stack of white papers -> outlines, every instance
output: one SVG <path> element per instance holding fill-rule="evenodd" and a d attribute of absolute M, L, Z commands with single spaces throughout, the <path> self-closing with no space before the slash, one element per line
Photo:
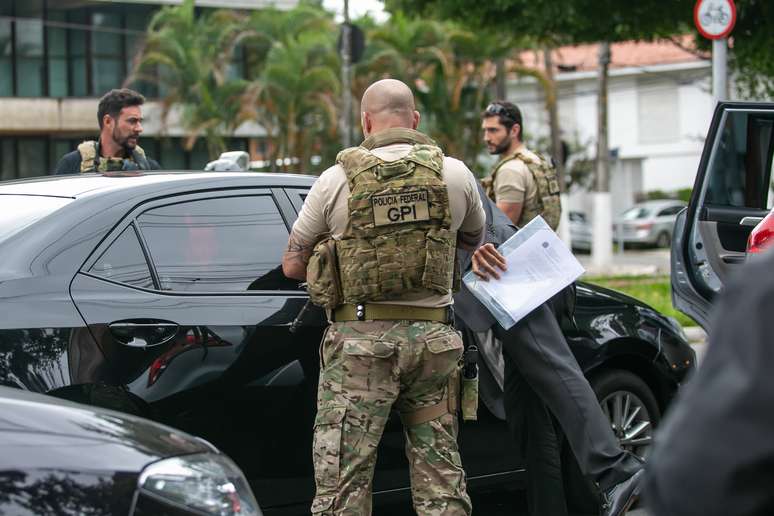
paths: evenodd
<path fill-rule="evenodd" d="M 504 329 L 508 329 L 525 316 L 573 282 L 585 272 L 582 266 L 567 247 L 544 221 L 539 215 L 522 228 L 497 249 L 506 257 L 507 271 L 501 273 L 501 279 L 480 280 L 472 271 L 465 275 L 463 280 L 470 290 L 492 313 Z"/>

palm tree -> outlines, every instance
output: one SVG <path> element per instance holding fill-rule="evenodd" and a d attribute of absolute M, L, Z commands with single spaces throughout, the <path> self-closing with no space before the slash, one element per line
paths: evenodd
<path fill-rule="evenodd" d="M 330 163 L 337 144 L 337 132 L 338 94 L 340 86 L 338 56 L 335 50 L 335 26 L 330 14 L 315 6 L 303 4 L 289 11 L 270 9 L 255 12 L 250 18 L 248 31 L 244 35 L 243 43 L 254 61 L 260 64 L 251 80 L 245 97 L 255 119 L 276 138 L 272 163 L 276 165 L 278 159 L 282 157 L 282 170 L 313 171 L 316 167 L 310 159 L 314 156 L 320 156 L 320 163 Z"/>
<path fill-rule="evenodd" d="M 225 149 L 224 137 L 232 133 L 247 117 L 242 98 L 247 86 L 246 81 L 229 77 L 228 71 L 244 22 L 244 16 L 232 11 L 223 10 L 213 11 L 196 16 L 193 0 L 186 0 L 179 6 L 162 8 L 151 20 L 144 45 L 137 57 L 127 83 L 140 80 L 158 83 L 163 94 L 162 118 L 165 122 L 174 105 L 181 109 L 181 122 L 188 132 L 185 147 L 191 149 L 198 137 L 204 135 L 212 158 Z"/>

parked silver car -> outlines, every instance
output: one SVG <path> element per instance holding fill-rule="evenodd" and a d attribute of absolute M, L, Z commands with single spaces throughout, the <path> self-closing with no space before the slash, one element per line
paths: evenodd
<path fill-rule="evenodd" d="M 654 200 L 636 204 L 625 211 L 614 220 L 613 233 L 615 242 L 623 242 L 623 244 L 649 245 L 659 247 L 669 247 L 672 239 L 674 224 L 677 214 L 686 207 L 686 203 L 679 200 Z"/>
<path fill-rule="evenodd" d="M 568 214 L 572 250 L 578 252 L 590 252 L 592 243 L 591 232 L 591 226 L 584 212 L 576 211 L 569 211 Z"/>

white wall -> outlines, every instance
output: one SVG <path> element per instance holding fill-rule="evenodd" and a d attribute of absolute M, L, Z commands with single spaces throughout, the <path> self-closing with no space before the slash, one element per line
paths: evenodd
<path fill-rule="evenodd" d="M 711 69 L 706 62 L 694 62 L 680 65 L 612 70 L 609 84 L 609 143 L 611 149 L 617 149 L 619 159 L 627 165 L 617 169 L 614 164 L 610 174 L 630 174 L 628 178 L 611 178 L 611 190 L 616 189 L 617 203 L 630 201 L 636 193 L 658 190 L 668 191 L 692 187 L 713 109 L 710 87 Z M 575 72 L 558 75 L 559 95 L 559 117 L 564 139 L 587 145 L 587 156 L 594 157 L 597 125 L 596 74 Z M 509 98 L 521 107 L 528 133 L 533 137 L 548 135 L 548 123 L 541 92 L 534 80 L 522 79 L 509 83 Z M 570 208 L 588 212 L 586 196 L 571 192 Z"/>

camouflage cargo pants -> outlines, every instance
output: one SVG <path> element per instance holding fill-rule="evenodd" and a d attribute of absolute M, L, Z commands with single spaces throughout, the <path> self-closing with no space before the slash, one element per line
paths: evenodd
<path fill-rule="evenodd" d="M 463 351 L 462 339 L 454 329 L 441 323 L 400 321 L 333 322 L 322 342 L 317 414 L 314 432 L 313 455 L 317 490 L 312 509 L 314 515 L 367 516 L 371 514 L 371 490 L 377 448 L 392 407 L 404 412 L 436 404 L 444 399 L 448 381 Z M 457 445 L 458 421 L 456 416 L 448 413 L 436 419 L 404 428 L 414 508 L 418 515 L 444 516 L 471 515 L 471 505 L 466 490 L 466 481 Z"/>

